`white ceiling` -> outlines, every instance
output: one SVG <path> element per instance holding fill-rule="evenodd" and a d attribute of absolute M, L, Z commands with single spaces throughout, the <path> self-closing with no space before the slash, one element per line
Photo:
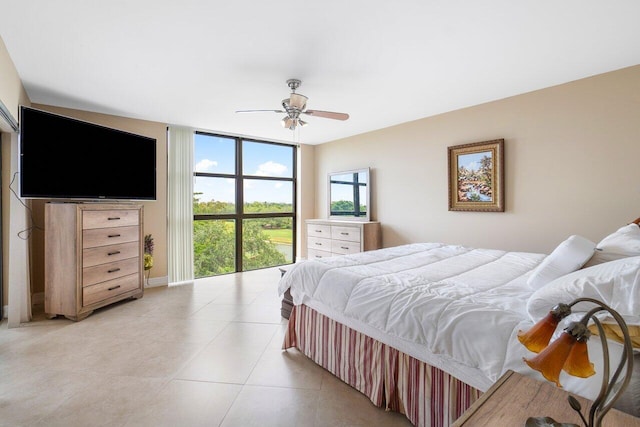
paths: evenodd
<path fill-rule="evenodd" d="M 174 0 L 0 0 L 0 33 L 32 102 L 133 117 L 230 134 L 237 134 L 279 141 L 317 144 L 634 65 L 640 64 L 640 0 L 409 0 L 403 1 L 357 0 L 286 1 L 278 0 Z M 236 109 L 277 109 L 290 92 L 285 82 L 289 77 L 303 80 L 298 92 L 309 97 L 307 108 L 350 113 L 350 119 L 344 122 L 309 116 L 309 125 L 295 132 L 280 127 L 281 114 L 269 112 L 237 114 Z"/>

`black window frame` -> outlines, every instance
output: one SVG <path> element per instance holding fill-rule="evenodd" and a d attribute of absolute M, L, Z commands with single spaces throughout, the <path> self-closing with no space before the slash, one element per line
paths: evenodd
<path fill-rule="evenodd" d="M 252 219 L 286 217 L 292 218 L 292 259 L 290 264 L 295 262 L 297 243 L 296 235 L 297 225 L 297 146 L 290 144 L 244 137 L 221 134 L 203 131 L 194 131 L 197 134 L 235 140 L 235 174 L 202 172 L 193 171 L 193 177 L 231 178 L 235 180 L 235 214 L 193 214 L 193 221 L 218 220 L 235 220 L 235 272 L 243 272 L 243 219 Z M 292 213 L 244 213 L 244 179 L 271 181 L 283 181 L 292 183 Z M 292 177 L 275 177 L 258 175 L 244 174 L 243 169 L 243 145 L 244 141 L 288 147 L 292 149 Z M 266 266 L 263 268 L 270 268 L 274 266 Z"/>

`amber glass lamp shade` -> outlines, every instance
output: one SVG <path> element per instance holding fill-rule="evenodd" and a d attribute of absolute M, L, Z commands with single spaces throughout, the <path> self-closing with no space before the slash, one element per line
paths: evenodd
<path fill-rule="evenodd" d="M 537 353 L 546 348 L 560 321 L 566 317 L 571 313 L 571 309 L 568 304 L 560 303 L 553 308 L 546 316 L 539 321 L 527 332 L 519 331 L 517 336 L 520 342 L 530 351 Z"/>
<path fill-rule="evenodd" d="M 570 375 L 581 378 L 586 378 L 595 374 L 594 364 L 590 362 L 588 355 L 587 340 L 579 339 L 573 346 L 563 367 L 563 370 Z"/>
<path fill-rule="evenodd" d="M 530 359 L 523 358 L 526 364 L 533 369 L 539 371 L 547 380 L 555 383 L 558 387 L 562 387 L 559 381 L 559 376 L 572 349 L 578 340 L 569 333 L 565 331 L 552 343 L 536 356 Z"/>
<path fill-rule="evenodd" d="M 530 351 L 538 353 L 546 348 L 559 323 L 560 319 L 551 312 L 549 312 L 546 316 L 539 321 L 529 330 L 527 332 L 519 331 L 517 336 L 520 342 Z"/>

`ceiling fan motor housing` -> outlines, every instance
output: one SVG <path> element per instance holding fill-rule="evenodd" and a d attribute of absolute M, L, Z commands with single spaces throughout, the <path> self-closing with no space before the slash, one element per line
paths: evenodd
<path fill-rule="evenodd" d="M 295 91 L 301 84 L 301 80 L 297 79 L 288 79 L 287 81 L 287 85 L 289 86 L 291 90 L 295 92 Z"/>

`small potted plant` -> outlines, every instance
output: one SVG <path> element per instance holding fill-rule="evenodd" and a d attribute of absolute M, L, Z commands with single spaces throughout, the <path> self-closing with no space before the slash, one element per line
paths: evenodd
<path fill-rule="evenodd" d="M 146 284 L 148 287 L 148 283 L 150 275 L 150 271 L 153 266 L 153 258 L 154 242 L 153 238 L 151 234 L 144 235 L 144 269 L 146 273 Z"/>

